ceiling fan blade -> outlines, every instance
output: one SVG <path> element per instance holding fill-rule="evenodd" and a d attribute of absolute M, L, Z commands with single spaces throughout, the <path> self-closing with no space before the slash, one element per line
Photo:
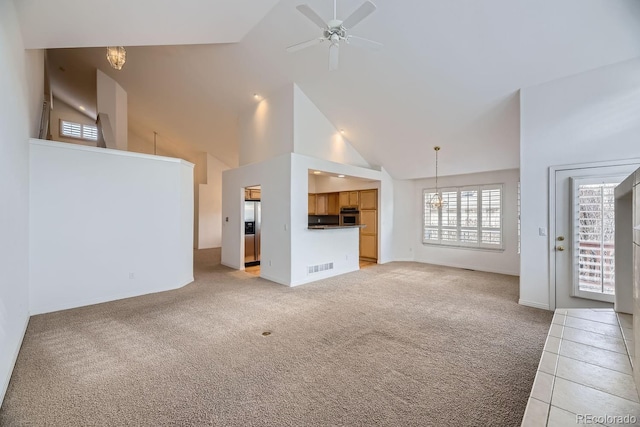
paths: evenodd
<path fill-rule="evenodd" d="M 286 48 L 286 51 L 292 53 L 290 52 L 295 52 L 321 43 L 326 40 L 324 39 L 326 38 L 317 38 L 296 44 L 293 45 Z"/>
<path fill-rule="evenodd" d="M 331 44 L 329 50 L 329 71 L 333 71 L 337 70 L 338 66 L 339 56 L 339 45 L 337 44 Z"/>
<path fill-rule="evenodd" d="M 383 47 L 383 44 L 378 42 L 356 36 L 350 35 L 346 37 L 346 42 L 351 45 L 377 51 Z"/>
<path fill-rule="evenodd" d="M 327 24 L 318 14 L 307 5 L 299 5 L 295 8 L 299 11 L 318 26 L 323 29 L 327 28 Z"/>
<path fill-rule="evenodd" d="M 376 10 L 376 6 L 370 1 L 366 1 L 348 17 L 343 21 L 342 26 L 347 29 L 350 29 L 368 16 Z"/>

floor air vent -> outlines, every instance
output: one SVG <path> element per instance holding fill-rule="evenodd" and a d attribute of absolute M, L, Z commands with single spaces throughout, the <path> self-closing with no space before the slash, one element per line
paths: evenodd
<path fill-rule="evenodd" d="M 334 264 L 335 263 L 332 262 L 328 263 L 311 266 L 308 266 L 308 274 L 313 274 L 329 270 L 331 270 L 334 268 Z"/>

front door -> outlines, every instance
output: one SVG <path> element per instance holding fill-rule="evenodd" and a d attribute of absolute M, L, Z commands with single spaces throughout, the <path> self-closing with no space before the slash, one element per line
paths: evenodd
<path fill-rule="evenodd" d="M 555 308 L 609 308 L 614 301 L 615 283 L 615 262 L 614 237 L 615 231 L 614 190 L 616 186 L 638 167 L 634 164 L 626 165 L 564 169 L 555 171 L 555 230 L 551 230 L 551 237 L 554 241 L 553 249 L 555 262 Z"/>

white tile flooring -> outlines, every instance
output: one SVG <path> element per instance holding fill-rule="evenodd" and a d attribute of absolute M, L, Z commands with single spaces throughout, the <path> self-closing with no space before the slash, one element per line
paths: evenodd
<path fill-rule="evenodd" d="M 555 312 L 522 423 L 522 427 L 567 426 L 579 424 L 608 425 L 640 425 L 640 400 L 632 375 L 632 362 L 629 355 L 633 350 L 632 315 L 616 314 L 612 309 L 559 309 Z M 588 416 L 599 417 L 589 419 Z"/>

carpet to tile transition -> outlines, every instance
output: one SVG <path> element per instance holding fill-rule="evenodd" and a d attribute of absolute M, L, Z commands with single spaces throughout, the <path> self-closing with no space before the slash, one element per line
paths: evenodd
<path fill-rule="evenodd" d="M 178 290 L 32 317 L 0 413 L 1 426 L 149 426 L 166 425 L 189 426 L 466 426 L 519 426 L 551 319 L 551 313 L 518 305 L 518 278 L 415 263 L 390 263 L 291 289 L 220 265 L 219 250 L 196 251 L 195 282 Z"/>

